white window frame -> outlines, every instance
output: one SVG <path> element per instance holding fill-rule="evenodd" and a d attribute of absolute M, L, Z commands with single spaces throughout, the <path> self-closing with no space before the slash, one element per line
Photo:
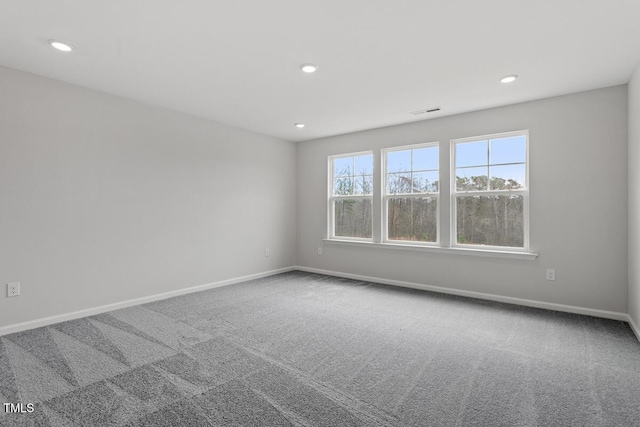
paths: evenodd
<path fill-rule="evenodd" d="M 441 182 L 440 175 L 441 171 L 440 164 L 440 155 L 438 159 L 438 192 L 413 193 L 403 194 L 391 194 L 387 193 L 387 154 L 393 152 L 410 150 L 433 147 L 438 147 L 438 153 L 440 153 L 440 146 L 439 141 L 393 147 L 384 148 L 381 152 L 382 172 L 381 182 L 382 204 L 382 243 L 438 247 L 440 244 L 441 229 L 440 214 L 440 198 Z M 430 242 L 402 240 L 395 240 L 389 239 L 388 232 L 388 200 L 391 198 L 422 198 L 424 197 L 435 198 L 437 202 L 436 217 L 436 242 Z M 412 165 L 409 173 L 413 173 Z"/>
<path fill-rule="evenodd" d="M 373 214 L 373 201 L 375 189 L 375 179 L 372 179 L 372 193 L 369 195 L 359 195 L 339 196 L 333 195 L 334 177 L 334 160 L 340 158 L 355 157 L 365 155 L 372 155 L 372 175 L 375 176 L 375 155 L 373 151 L 362 151 L 360 152 L 348 153 L 336 155 L 332 155 L 328 157 L 328 197 L 327 201 L 328 211 L 328 227 L 327 234 L 330 240 L 341 240 L 367 242 L 373 242 L 374 227 Z M 335 236 L 335 201 L 340 199 L 359 200 L 371 199 L 372 208 L 372 225 L 371 223 L 372 234 L 372 238 L 366 238 L 343 236 Z M 355 169 L 354 174 L 355 177 Z"/>
<path fill-rule="evenodd" d="M 529 252 L 530 248 L 529 235 L 529 198 L 530 188 L 529 171 L 530 167 L 529 154 L 529 131 L 526 130 L 508 132 L 454 139 L 450 140 L 450 210 L 451 214 L 450 223 L 450 244 L 451 248 L 458 248 L 493 251 Z M 476 191 L 457 191 L 456 182 L 456 161 L 455 156 L 457 144 L 510 137 L 514 136 L 526 136 L 525 147 L 526 147 L 525 160 L 525 179 L 524 188 L 519 190 L 498 190 Z M 523 198 L 523 224 L 524 226 L 523 247 L 500 246 L 486 245 L 460 244 L 457 241 L 457 200 L 459 196 L 474 196 L 482 196 L 509 195 L 521 195 Z M 490 175 L 488 178 L 490 183 Z"/>

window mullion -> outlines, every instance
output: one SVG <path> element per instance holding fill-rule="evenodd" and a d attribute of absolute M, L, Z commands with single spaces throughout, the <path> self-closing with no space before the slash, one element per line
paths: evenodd
<path fill-rule="evenodd" d="M 524 250 L 529 250 L 529 226 L 528 131 L 521 131 L 451 140 L 451 152 L 452 158 L 450 176 L 452 181 L 450 194 L 451 202 L 451 246 L 508 248 Z M 483 151 L 480 144 L 486 144 L 485 164 L 477 167 L 486 168 L 484 173 L 487 179 L 485 190 L 477 191 L 458 191 L 457 171 L 472 168 L 468 163 L 482 163 Z M 493 179 L 506 181 L 513 179 L 522 188 L 510 190 L 493 189 Z M 474 181 L 479 182 L 482 172 L 478 170 L 478 176 L 470 172 L 462 172 L 471 189 L 475 187 Z M 492 166 L 516 166 L 524 165 L 524 177 L 520 168 L 508 168 L 493 171 Z M 458 168 L 457 162 L 463 158 L 466 165 Z M 495 165 L 491 164 L 492 155 L 497 156 Z M 458 229 L 458 220 L 461 220 L 461 230 Z"/>
<path fill-rule="evenodd" d="M 356 160 L 361 164 L 363 175 L 370 171 L 372 175 L 374 171 L 373 161 L 374 157 L 372 152 L 360 152 L 343 155 L 329 156 L 329 183 L 327 233 L 332 239 L 370 241 L 372 240 L 373 194 L 356 194 L 357 179 Z M 349 180 L 349 188 L 342 184 L 338 192 L 350 194 L 335 194 L 338 189 L 335 185 L 336 175 L 347 172 L 345 169 L 350 169 L 343 177 Z M 336 171 L 338 163 L 341 169 Z M 367 179 L 363 178 L 363 185 Z M 359 192 L 365 191 L 363 187 Z"/>
<path fill-rule="evenodd" d="M 455 197 L 464 196 L 499 196 L 518 195 L 522 195 L 527 193 L 529 191 L 520 189 L 518 190 L 498 190 L 488 191 L 490 190 L 484 191 L 474 191 L 460 192 L 456 191 L 453 193 Z"/>
<path fill-rule="evenodd" d="M 434 179 L 441 183 L 439 173 L 440 169 L 439 165 L 440 151 L 438 143 L 423 144 L 399 147 L 382 150 L 384 169 L 382 193 L 383 231 L 383 242 L 395 243 L 406 242 L 421 245 L 434 245 L 438 243 L 439 221 L 439 192 L 431 193 L 418 192 L 426 182 L 422 178 L 427 180 Z M 435 164 L 439 166 L 435 169 L 424 167 L 419 170 L 415 168 L 416 157 L 421 149 L 430 149 L 419 153 L 424 153 L 427 164 Z M 390 158 L 392 154 L 397 155 L 395 159 L 402 163 L 394 163 L 394 167 L 402 165 L 402 168 L 394 168 L 394 174 L 389 172 Z M 390 178 L 398 185 L 391 186 L 391 191 L 407 191 L 402 193 L 390 193 L 387 185 Z M 435 179 L 430 174 L 419 175 L 423 172 L 435 172 Z M 397 200 L 392 204 L 391 199 Z M 404 166 L 405 161 L 410 164 Z M 421 181 L 416 182 L 419 176 Z"/>

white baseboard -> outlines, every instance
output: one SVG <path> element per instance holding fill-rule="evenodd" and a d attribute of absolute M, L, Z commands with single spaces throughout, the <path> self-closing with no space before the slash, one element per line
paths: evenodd
<path fill-rule="evenodd" d="M 518 305 L 545 309 L 597 317 L 623 321 L 629 321 L 629 316 L 625 313 L 615 312 L 547 302 L 496 295 L 464 290 L 427 285 L 417 283 L 380 278 L 347 273 L 297 266 L 296 265 L 295 270 L 347 278 L 364 281 L 417 289 L 473 298 L 495 301 Z M 633 331 L 638 335 L 637 329 Z"/>
<path fill-rule="evenodd" d="M 178 296 L 214 288 L 221 287 L 238 283 L 270 276 L 295 270 L 294 266 L 239 277 L 187 288 L 119 302 L 101 306 L 29 321 L 11 325 L 0 327 L 0 336 L 35 328 L 103 313 L 106 312 Z"/>
<path fill-rule="evenodd" d="M 628 315 L 628 319 L 627 320 L 629 324 L 637 339 L 640 341 L 640 328 L 636 324 L 631 316 L 632 315 Z"/>
<path fill-rule="evenodd" d="M 364 281 L 423 290 L 513 304 L 592 316 L 628 322 L 633 332 L 640 342 L 640 329 L 628 314 L 574 306 L 531 300 L 435 286 L 426 285 L 412 282 L 401 281 L 374 277 L 299 266 L 278 269 L 211 283 L 115 303 L 106 305 L 48 317 L 6 326 L 0 328 L 0 336 L 75 319 L 142 304 L 200 291 L 234 284 L 296 270 Z"/>

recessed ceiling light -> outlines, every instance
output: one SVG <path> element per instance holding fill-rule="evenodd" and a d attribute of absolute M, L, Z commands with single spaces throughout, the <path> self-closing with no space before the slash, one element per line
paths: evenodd
<path fill-rule="evenodd" d="M 300 66 L 300 68 L 301 70 L 306 73 L 313 73 L 317 71 L 318 68 L 319 67 L 313 64 L 304 64 Z"/>
<path fill-rule="evenodd" d="M 73 47 L 71 45 L 55 40 L 49 40 L 49 44 L 54 48 L 61 51 L 65 52 L 69 52 L 73 51 Z"/>
<path fill-rule="evenodd" d="M 518 77 L 518 75 L 516 74 L 512 74 L 510 75 L 505 76 L 499 80 L 503 83 L 510 83 L 515 81 Z"/>
<path fill-rule="evenodd" d="M 297 128 L 304 128 L 305 126 L 305 124 L 303 123 L 296 123 L 295 126 Z"/>

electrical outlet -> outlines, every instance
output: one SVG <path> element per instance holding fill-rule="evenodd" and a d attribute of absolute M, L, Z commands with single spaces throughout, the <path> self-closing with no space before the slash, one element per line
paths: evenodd
<path fill-rule="evenodd" d="M 547 269 L 546 272 L 546 280 L 551 281 L 555 281 L 555 269 Z"/>
<path fill-rule="evenodd" d="M 319 247 L 317 249 L 317 255 L 321 256 L 322 254 L 322 249 L 323 248 Z"/>
<path fill-rule="evenodd" d="M 265 257 L 269 257 L 270 255 L 270 251 L 267 247 L 265 250 Z"/>
<path fill-rule="evenodd" d="M 7 283 L 7 297 L 15 297 L 20 295 L 20 283 L 18 282 Z"/>

